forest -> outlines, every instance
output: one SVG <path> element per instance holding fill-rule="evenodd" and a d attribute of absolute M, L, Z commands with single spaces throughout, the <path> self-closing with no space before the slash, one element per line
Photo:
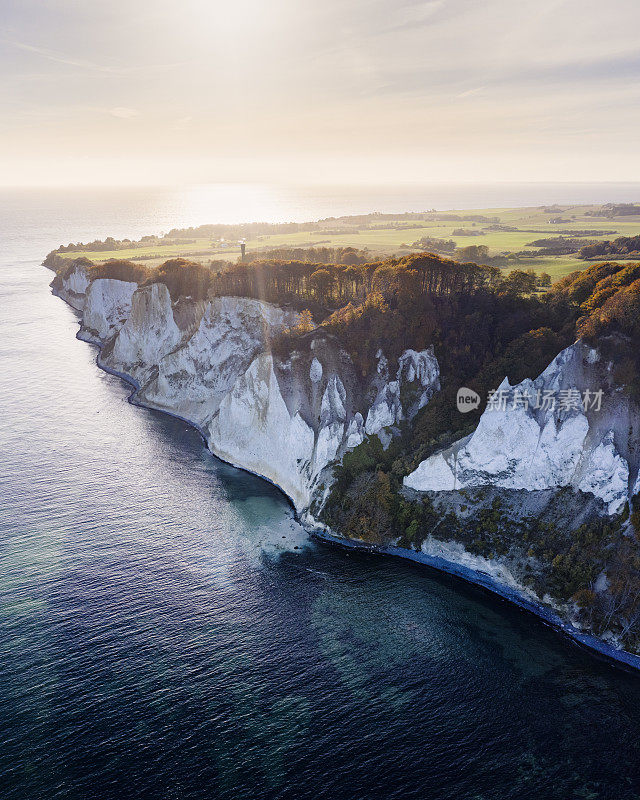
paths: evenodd
<path fill-rule="evenodd" d="M 311 247 L 272 248 L 268 250 L 255 250 L 245 255 L 242 261 L 247 262 L 270 260 L 287 261 L 301 261 L 320 264 L 336 264 L 347 265 L 364 264 L 371 260 L 371 256 L 367 249 L 360 250 L 353 247 L 336 247 L 315 246 Z"/>
<path fill-rule="evenodd" d="M 601 241 L 585 245 L 579 251 L 579 257 L 586 260 L 590 260 L 611 257 L 620 257 L 636 259 L 640 257 L 640 236 L 635 236 L 629 237 L 624 236 L 611 240 Z"/>
<path fill-rule="evenodd" d="M 636 203 L 607 203 L 599 208 L 589 212 L 587 212 L 587 215 L 596 216 L 601 216 L 609 218 L 624 216 L 636 216 L 640 214 L 640 205 Z"/>
<path fill-rule="evenodd" d="M 464 417 L 457 412 L 451 396 L 462 382 L 484 395 L 508 373 L 514 380 L 541 369 L 575 335 L 575 314 L 572 304 L 561 291 L 545 291 L 549 277 L 518 269 L 510 272 L 472 262 L 460 263 L 436 254 L 422 253 L 361 264 L 327 264 L 298 260 L 261 260 L 241 262 L 218 269 L 180 258 L 168 260 L 153 270 L 134 262 L 112 260 L 96 266 L 84 258 L 74 263 L 83 263 L 95 277 L 115 277 L 144 284 L 165 282 L 174 301 L 185 295 L 199 301 L 215 296 L 231 295 L 252 297 L 296 308 L 303 312 L 300 328 L 286 332 L 273 345 L 284 352 L 295 346 L 295 339 L 319 323 L 336 338 L 351 357 L 363 381 L 376 365 L 375 355 L 380 346 L 391 359 L 409 347 L 420 350 L 435 345 L 445 378 L 442 389 L 414 429 L 414 452 L 416 459 L 446 434 L 456 435 L 475 421 L 474 413 Z"/>

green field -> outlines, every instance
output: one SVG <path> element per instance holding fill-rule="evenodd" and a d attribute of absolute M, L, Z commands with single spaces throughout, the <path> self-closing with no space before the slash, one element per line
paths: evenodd
<path fill-rule="evenodd" d="M 640 215 L 609 218 L 588 215 L 598 206 L 563 206 L 554 208 L 486 209 L 457 210 L 438 214 L 454 214 L 461 218 L 455 221 L 431 219 L 427 212 L 422 219 L 408 220 L 403 215 L 377 222 L 374 216 L 366 224 L 357 218 L 342 218 L 318 224 L 318 230 L 295 233 L 273 233 L 246 240 L 247 251 L 265 251 L 278 247 L 352 247 L 369 250 L 373 258 L 420 252 L 411 244 L 426 236 L 455 241 L 457 248 L 475 244 L 488 246 L 490 259 L 533 248 L 528 244 L 536 239 L 565 235 L 577 230 L 596 231 L 587 238 L 596 239 L 612 239 L 622 235 L 640 235 Z M 211 236 L 202 236 L 196 231 L 187 243 L 166 237 L 155 243 L 110 251 L 78 251 L 61 254 L 66 260 L 84 256 L 98 262 L 112 258 L 131 259 L 155 266 L 168 258 L 180 256 L 203 262 L 222 259 L 235 261 L 240 255 L 239 245 L 226 246 L 220 241 L 212 241 Z M 575 270 L 586 268 L 589 263 L 570 255 L 517 258 L 502 265 L 507 269 L 533 269 L 538 272 L 548 272 L 554 280 Z M 515 227 L 517 231 L 498 231 L 486 230 L 489 223 L 469 220 L 471 216 L 497 217 L 499 224 Z M 480 231 L 481 235 L 452 235 L 455 228 Z M 566 222 L 555 222 L 559 217 Z"/>

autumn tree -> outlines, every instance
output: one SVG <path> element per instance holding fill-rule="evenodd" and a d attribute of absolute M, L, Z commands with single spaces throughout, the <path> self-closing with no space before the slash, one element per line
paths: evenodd
<path fill-rule="evenodd" d="M 457 249 L 457 255 L 461 261 L 482 261 L 488 258 L 489 254 L 489 247 L 486 245 L 470 245 Z"/>
<path fill-rule="evenodd" d="M 310 285 L 313 290 L 318 301 L 322 303 L 326 303 L 330 295 L 334 279 L 331 273 L 326 269 L 319 269 L 310 275 L 309 281 Z"/>
<path fill-rule="evenodd" d="M 295 328 L 295 332 L 302 334 L 309 332 L 316 327 L 310 309 L 304 309 L 300 314 L 299 320 Z"/>
<path fill-rule="evenodd" d="M 502 281 L 500 285 L 501 290 L 514 295 L 526 295 L 535 292 L 537 285 L 537 278 L 536 273 L 532 270 L 525 271 L 521 270 L 512 270 Z"/>

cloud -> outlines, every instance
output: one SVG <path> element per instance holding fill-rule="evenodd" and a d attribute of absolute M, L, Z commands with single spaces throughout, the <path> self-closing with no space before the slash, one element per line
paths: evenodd
<path fill-rule="evenodd" d="M 107 75 L 121 76 L 139 73 L 149 73 L 160 72 L 177 68 L 191 63 L 187 60 L 168 62 L 150 63 L 135 65 L 119 66 L 104 64 L 90 60 L 67 55 L 50 49 L 28 44 L 20 41 L 5 39 L 5 43 L 25 52 L 31 53 L 52 62 L 90 72 L 101 73 Z"/>
<path fill-rule="evenodd" d="M 483 85 L 483 86 L 476 87 L 459 93 L 454 96 L 460 99 L 473 96 L 478 95 L 484 92 L 487 87 Z"/>
<path fill-rule="evenodd" d="M 67 56 L 48 49 L 31 45 L 21 42 L 8 40 L 7 43 L 18 49 L 35 54 L 52 62 L 83 69 L 107 73 L 117 72 L 118 70 L 108 66 L 99 64 L 91 61 Z"/>
<path fill-rule="evenodd" d="M 421 2 L 416 4 L 412 4 L 399 9 L 394 15 L 394 21 L 389 28 L 389 30 L 402 30 L 406 28 L 410 28 L 414 29 L 429 24 L 437 13 L 444 9 L 445 5 L 444 0 L 434 0 L 431 2 Z"/>
<path fill-rule="evenodd" d="M 187 115 L 179 118 L 175 120 L 172 126 L 173 130 L 180 131 L 187 130 L 191 125 L 193 120 L 192 116 Z"/>
<path fill-rule="evenodd" d="M 108 110 L 108 113 L 117 118 L 124 119 L 131 119 L 140 116 L 140 112 L 135 109 L 126 107 L 118 106 Z"/>

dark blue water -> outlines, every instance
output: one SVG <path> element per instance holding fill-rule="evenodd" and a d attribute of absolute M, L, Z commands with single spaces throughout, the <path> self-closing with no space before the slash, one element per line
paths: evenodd
<path fill-rule="evenodd" d="M 114 798 L 287 798 L 632 798 L 640 785 L 640 680 L 618 672 L 573 649 L 530 618 L 470 588 L 410 564 L 331 551 L 308 542 L 283 497 L 268 484 L 216 461 L 185 423 L 127 404 L 127 387 L 95 366 L 95 349 L 75 339 L 76 319 L 71 309 L 48 293 L 51 273 L 39 266 L 40 257 L 59 242 L 111 233 L 132 235 L 169 227 L 178 206 L 141 194 L 45 197 L 4 194 L 1 207 L 3 231 L 0 255 L 0 797 L 4 800 Z"/>

